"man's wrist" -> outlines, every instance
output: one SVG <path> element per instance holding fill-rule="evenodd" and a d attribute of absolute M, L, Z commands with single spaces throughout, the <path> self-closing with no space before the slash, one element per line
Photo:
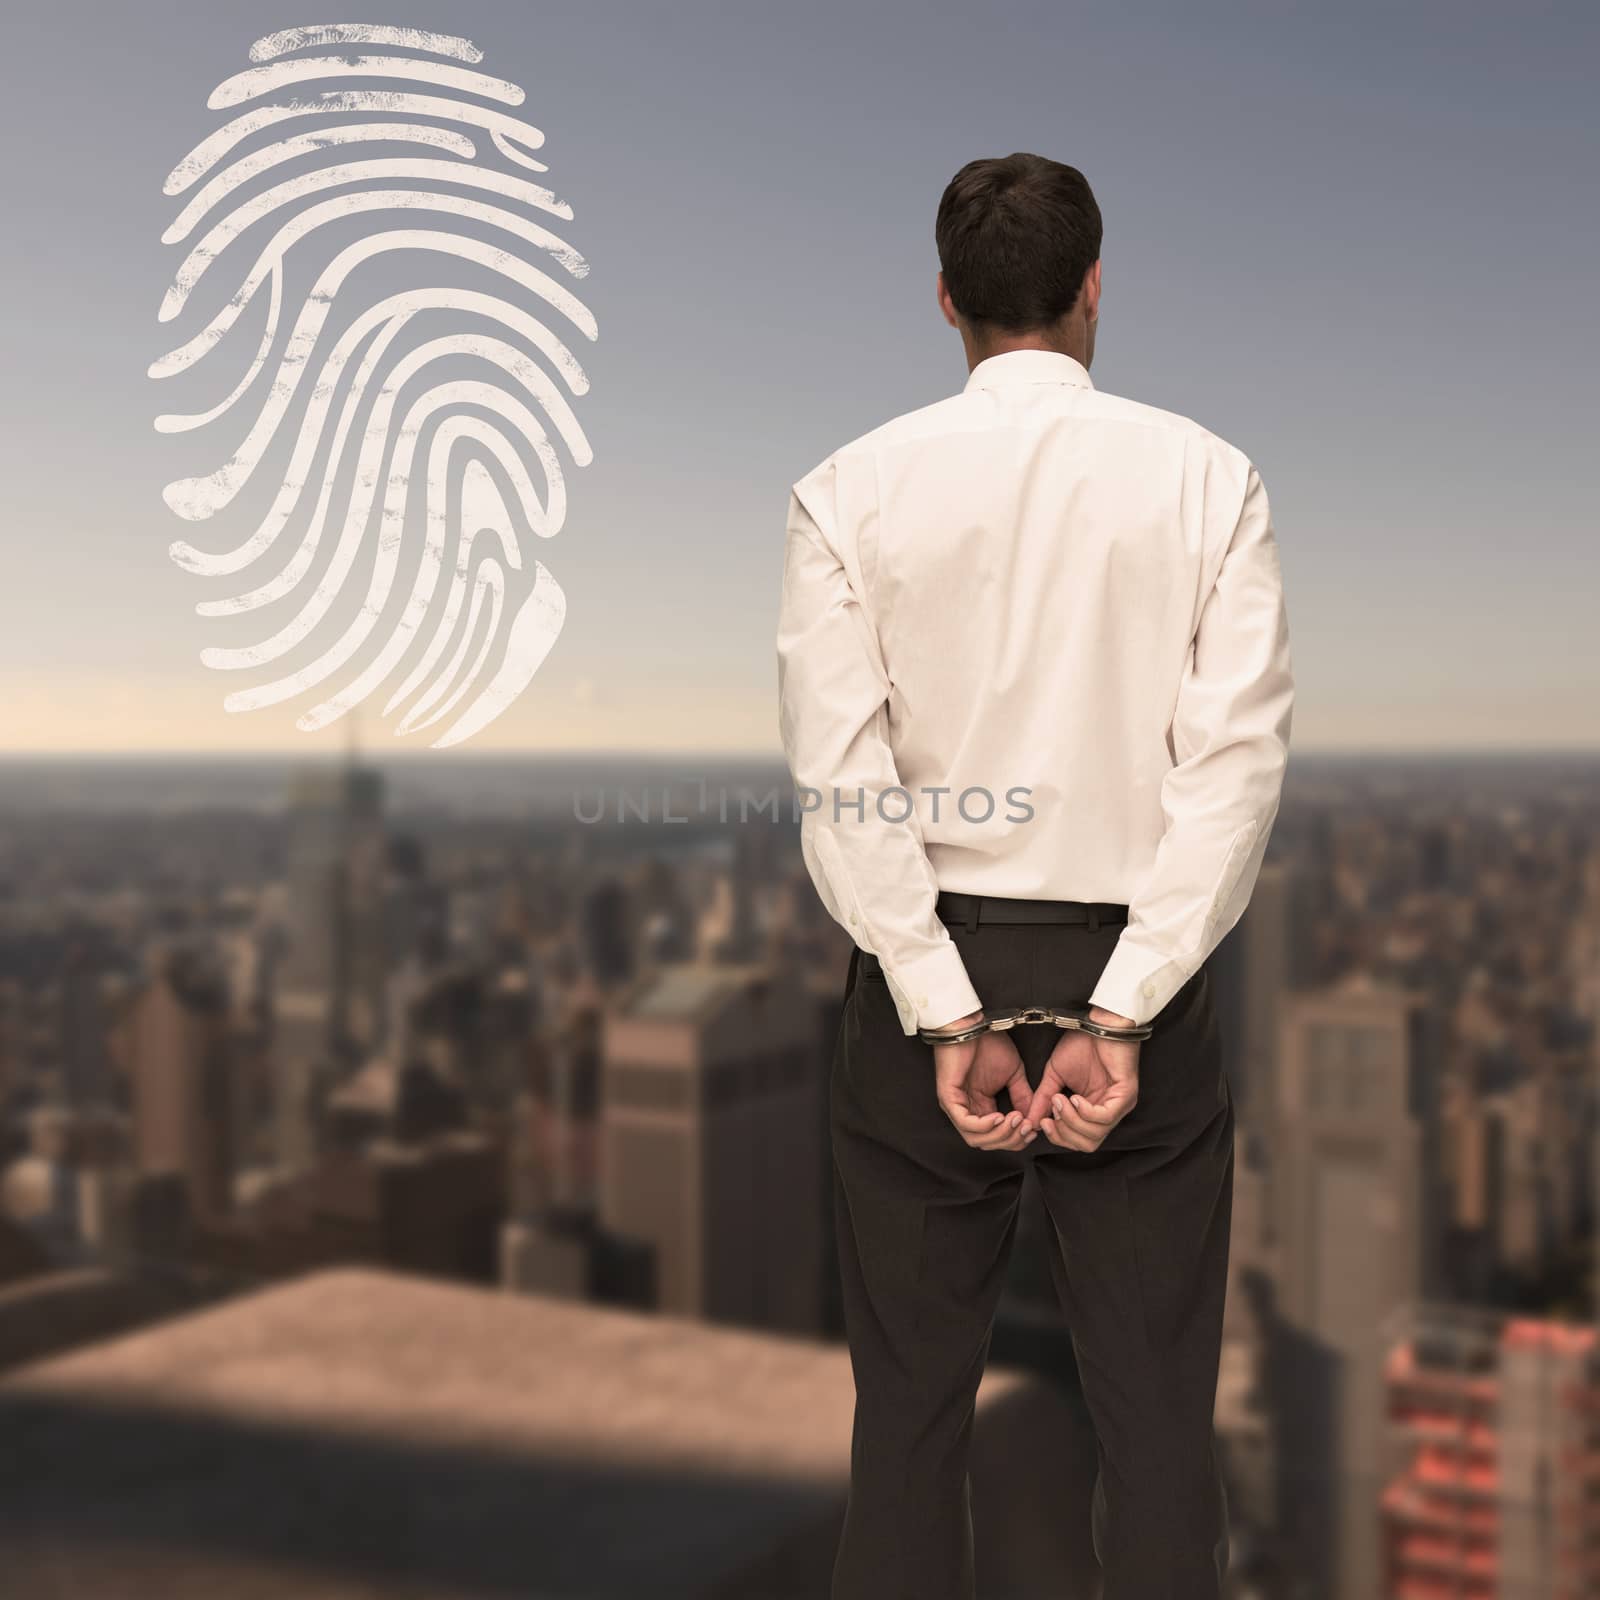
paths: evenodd
<path fill-rule="evenodd" d="M 950 1022 L 941 1025 L 936 1029 L 924 1030 L 925 1035 L 948 1033 L 954 1035 L 971 1028 L 983 1020 L 984 1011 L 980 1008 Z"/>
<path fill-rule="evenodd" d="M 1121 1027 L 1138 1026 L 1134 1019 L 1100 1006 L 1091 1004 L 1088 1008 L 1088 1013 L 1091 1020 L 1108 1026 Z"/>

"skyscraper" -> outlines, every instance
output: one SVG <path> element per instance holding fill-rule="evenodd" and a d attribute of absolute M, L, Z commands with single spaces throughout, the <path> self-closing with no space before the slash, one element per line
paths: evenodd
<path fill-rule="evenodd" d="M 1596 1499 L 1600 1494 L 1600 1455 L 1593 1442 L 1600 1424 L 1600 1358 L 1594 1328 L 1481 1313 L 1457 1307 L 1410 1307 L 1394 1324 L 1385 1365 L 1386 1411 L 1398 1462 L 1383 1488 L 1384 1565 L 1379 1593 L 1386 1600 L 1589 1600 L 1600 1594 L 1600 1565 L 1594 1540 Z"/>
<path fill-rule="evenodd" d="M 660 968 L 623 993 L 606 1019 L 602 1054 L 600 1220 L 605 1231 L 653 1245 L 659 1309 L 687 1315 L 798 1332 L 817 1332 L 822 1320 L 822 1259 L 818 1097 L 822 1091 L 809 1002 L 798 981 L 760 966 L 689 964 Z"/>
<path fill-rule="evenodd" d="M 351 763 L 336 769 L 312 768 L 298 774 L 291 789 L 286 831 L 287 942 L 275 983 L 273 1040 L 279 1161 L 291 1169 L 304 1169 L 315 1151 L 321 1095 L 342 1071 L 383 1042 L 386 964 L 383 930 L 385 854 L 380 776 Z"/>
<path fill-rule="evenodd" d="M 1275 1100 L 1276 1061 L 1281 1040 L 1278 1014 L 1291 982 L 1291 955 L 1288 926 L 1291 883 L 1288 867 L 1279 861 L 1263 865 L 1249 905 L 1236 927 L 1222 942 L 1208 963 L 1218 1018 L 1227 1055 L 1226 1066 L 1241 1125 L 1254 1129 L 1270 1118 Z"/>
<path fill-rule="evenodd" d="M 1280 1518 L 1322 1600 L 1369 1600 L 1380 1591 L 1378 1496 L 1384 1472 L 1386 1438 L 1382 1424 L 1384 1327 L 1396 1309 L 1419 1298 L 1425 1277 L 1424 1118 L 1420 1115 L 1423 1037 L 1416 997 L 1361 978 L 1330 989 L 1293 995 L 1284 1012 L 1275 1159 L 1278 1175 L 1277 1323 L 1272 1360 L 1274 1409 L 1279 1432 Z"/>
<path fill-rule="evenodd" d="M 1600 1104 L 1600 846 L 1592 846 L 1584 856 L 1582 866 L 1582 899 L 1569 937 L 1568 956 L 1576 1011 L 1589 1023 L 1590 1035 L 1592 1103 Z M 1590 1161 L 1592 1235 L 1600 1252 L 1600 1161 Z M 1600 1283 L 1600 1261 L 1595 1263 L 1596 1281 Z M 1600 1317 L 1600 1304 L 1595 1305 L 1596 1315 Z"/>
<path fill-rule="evenodd" d="M 215 1219 L 231 1207 L 233 1094 L 229 997 L 219 966 L 202 951 L 176 947 L 158 953 L 153 978 L 133 997 L 118 1038 L 132 1091 L 136 1164 L 141 1173 L 179 1175 L 192 1216 Z"/>

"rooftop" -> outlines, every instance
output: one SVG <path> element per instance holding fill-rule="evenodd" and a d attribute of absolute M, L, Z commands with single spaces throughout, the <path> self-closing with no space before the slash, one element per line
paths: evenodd
<path fill-rule="evenodd" d="M 165 1600 L 471 1600 L 475 1597 L 702 1596 L 725 1600 L 824 1594 L 846 1481 L 854 1389 L 843 1347 L 367 1270 L 340 1269 L 310 1275 L 13 1372 L 0 1381 L 0 1567 L 28 1600 L 159 1595 Z M 1086 1505 L 1088 1488 L 1067 1457 L 1047 1466 L 1037 1441 L 1071 1437 L 1052 1390 L 1020 1375 L 992 1371 L 980 1396 L 973 1513 L 1001 1595 L 1052 1594 L 1083 1548 L 1058 1510 L 1070 1482 Z M 1036 1588 L 1018 1587 L 1021 1571 L 1049 1574 Z M 1050 1499 L 1029 1505 L 1031 1484 Z"/>

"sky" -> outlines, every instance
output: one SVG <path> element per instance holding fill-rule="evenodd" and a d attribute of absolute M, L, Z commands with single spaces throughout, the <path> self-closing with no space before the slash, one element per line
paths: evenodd
<path fill-rule="evenodd" d="M 570 474 L 566 527 L 538 551 L 567 592 L 568 618 L 552 652 L 518 702 L 465 749 L 776 751 L 775 628 L 788 485 L 848 438 L 961 387 L 966 362 L 934 304 L 933 214 L 945 182 L 969 158 L 1032 149 L 1083 169 L 1106 219 L 1096 386 L 1190 415 L 1249 454 L 1264 476 L 1282 555 L 1297 683 L 1297 748 L 1406 750 L 1600 746 L 1599 559 L 1591 464 L 1596 433 L 1595 182 L 1600 16 L 1591 6 L 1114 4 L 650 4 L 395 0 L 360 16 L 471 36 L 490 71 L 525 86 L 552 187 L 574 207 L 563 233 L 593 264 L 581 292 L 599 322 L 580 413 L 594 461 Z M 11 18 L 1 263 L 7 295 L 0 394 L 0 751 L 317 750 L 349 732 L 297 733 L 294 704 L 229 715 L 224 677 L 199 662 L 219 623 L 195 614 L 195 580 L 166 557 L 180 526 L 161 498 L 177 457 L 151 421 L 168 403 L 145 369 L 173 343 L 155 316 L 180 251 L 159 238 L 178 206 L 161 191 L 168 168 L 220 120 L 205 99 L 263 33 L 324 18 L 252 3 L 86 5 L 66 1 Z M 375 752 L 398 746 L 383 718 L 363 707 L 358 735 Z"/>

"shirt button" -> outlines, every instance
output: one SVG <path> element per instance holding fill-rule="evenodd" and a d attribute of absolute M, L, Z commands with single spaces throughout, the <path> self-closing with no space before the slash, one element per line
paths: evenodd
<path fill-rule="evenodd" d="M 1142 992 L 1145 997 L 1153 997 L 1156 991 L 1155 986 L 1151 981 L 1145 981 L 1142 986 Z"/>
<path fill-rule="evenodd" d="M 918 997 L 918 1004 L 923 1007 L 925 1007 L 930 1003 L 926 994 Z"/>
<path fill-rule="evenodd" d="M 852 927 L 858 924 L 858 917 L 852 913 L 849 917 L 849 922 Z"/>

